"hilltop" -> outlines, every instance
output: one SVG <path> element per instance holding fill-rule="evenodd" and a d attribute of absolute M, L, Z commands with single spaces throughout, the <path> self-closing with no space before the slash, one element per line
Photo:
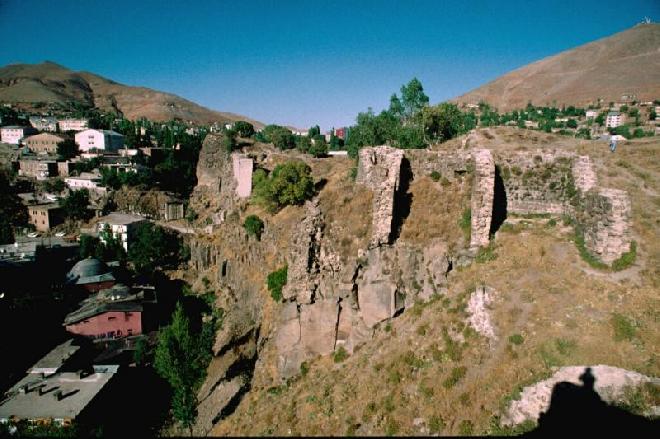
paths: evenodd
<path fill-rule="evenodd" d="M 172 94 L 158 91 L 144 87 L 128 86 L 89 72 L 76 72 L 55 63 L 47 61 L 39 64 L 13 64 L 0 68 L 0 102 L 32 105 L 37 106 L 43 103 L 67 104 L 72 103 L 88 107 L 95 107 L 100 110 L 122 113 L 127 119 L 137 119 L 142 117 L 156 121 L 179 119 L 203 124 L 207 123 L 246 120 L 257 126 L 264 125 L 244 116 L 232 113 L 214 111 Z"/>
<path fill-rule="evenodd" d="M 656 99 L 660 94 L 660 24 L 643 24 L 603 39 L 568 50 L 517 69 L 453 100 L 459 103 L 477 103 L 484 100 L 502 112 L 525 107 L 530 100 L 535 105 L 570 105 L 583 106 L 601 97 L 605 102 L 619 101 L 623 95 L 636 95 L 637 100 L 646 101 Z"/>

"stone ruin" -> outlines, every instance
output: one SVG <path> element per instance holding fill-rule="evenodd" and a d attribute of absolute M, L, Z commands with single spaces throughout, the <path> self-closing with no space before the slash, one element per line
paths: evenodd
<path fill-rule="evenodd" d="M 373 205 L 372 235 L 370 244 L 371 248 L 384 244 L 388 244 L 392 233 L 393 213 L 396 193 L 400 187 L 401 165 L 404 155 L 402 150 L 384 146 L 369 148 L 360 149 L 356 183 L 365 185 L 374 192 Z"/>
<path fill-rule="evenodd" d="M 488 149 L 481 149 L 474 152 L 475 172 L 475 179 L 473 185 L 473 190 L 471 200 L 471 233 L 470 248 L 476 248 L 488 245 L 491 225 L 494 195 L 495 181 L 495 167 L 492 155 Z"/>
<path fill-rule="evenodd" d="M 251 195 L 252 185 L 253 161 L 252 159 L 242 154 L 232 153 L 232 164 L 233 176 L 236 182 L 236 195 L 240 198 L 246 198 Z"/>

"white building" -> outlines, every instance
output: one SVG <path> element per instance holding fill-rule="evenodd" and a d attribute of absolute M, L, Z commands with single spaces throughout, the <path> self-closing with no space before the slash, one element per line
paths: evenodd
<path fill-rule="evenodd" d="M 145 218 L 135 215 L 116 213 L 112 213 L 104 217 L 100 218 L 97 224 L 97 229 L 100 238 L 103 242 L 103 236 L 100 234 L 104 229 L 107 224 L 114 236 L 118 237 L 120 239 L 125 250 L 128 251 L 129 244 L 133 237 L 138 225 L 147 221 Z"/>
<path fill-rule="evenodd" d="M 593 119 L 597 117 L 599 113 L 598 112 L 597 110 L 587 110 L 586 113 L 586 117 L 587 119 L 591 118 Z"/>
<path fill-rule="evenodd" d="M 91 191 L 100 192 L 105 192 L 106 188 L 101 185 L 101 180 L 99 175 L 94 173 L 83 172 L 78 176 L 73 177 L 68 177 L 64 179 L 65 185 L 72 190 L 87 189 Z"/>
<path fill-rule="evenodd" d="M 20 126 L 5 126 L 0 129 L 0 137 L 2 142 L 10 144 L 18 145 L 23 137 L 37 132 L 34 128 L 30 127 Z"/>
<path fill-rule="evenodd" d="M 57 129 L 57 122 L 56 118 L 49 116 L 30 116 L 29 119 L 31 126 L 38 130 L 43 131 L 55 132 Z"/>
<path fill-rule="evenodd" d="M 88 128 L 88 121 L 85 119 L 62 119 L 58 121 L 59 129 L 61 132 L 70 131 L 80 131 L 84 130 Z"/>
<path fill-rule="evenodd" d="M 81 152 L 88 152 L 91 150 L 99 150 L 115 152 L 122 148 L 124 143 L 124 137 L 120 134 L 112 130 L 103 130 L 90 129 L 78 132 L 75 136 L 75 142 L 79 145 Z"/>
<path fill-rule="evenodd" d="M 623 123 L 624 117 L 620 112 L 616 111 L 612 111 L 607 114 L 606 121 L 606 127 L 609 128 L 614 128 L 622 125 Z"/>

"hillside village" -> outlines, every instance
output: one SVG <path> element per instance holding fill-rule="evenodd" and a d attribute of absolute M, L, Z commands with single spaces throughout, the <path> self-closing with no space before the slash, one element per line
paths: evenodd
<path fill-rule="evenodd" d="M 55 101 L 20 101 L 11 87 L 25 78 L 0 82 L 0 324 L 4 353 L 0 374 L 0 435 L 423 435 L 546 434 L 559 431 L 575 415 L 554 406 L 557 391 L 578 399 L 590 421 L 603 417 L 599 432 L 616 427 L 650 433 L 658 426 L 657 292 L 660 285 L 659 197 L 660 96 L 642 100 L 632 91 L 609 103 L 595 95 L 587 105 L 538 103 L 501 111 L 484 100 L 431 103 L 417 77 L 402 85 L 379 114 L 370 109 L 357 115 L 354 125 L 329 129 L 287 127 L 190 106 L 177 99 L 176 117 L 148 117 L 98 98 L 100 88 L 125 86 L 46 62 L 48 71 L 96 84 L 97 97 L 66 101 L 75 91 Z M 30 66 L 8 66 L 6 72 L 30 70 Z M 163 96 L 149 89 L 126 92 Z"/>

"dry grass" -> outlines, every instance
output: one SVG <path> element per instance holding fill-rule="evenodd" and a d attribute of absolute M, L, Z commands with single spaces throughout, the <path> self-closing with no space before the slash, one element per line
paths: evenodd
<path fill-rule="evenodd" d="M 401 228 L 400 241 L 422 246 L 435 238 L 442 238 L 448 245 L 450 249 L 456 248 L 461 242 L 463 235 L 457 224 L 460 214 L 465 207 L 469 207 L 469 201 L 470 187 L 464 179 L 458 179 L 448 185 L 444 186 L 439 182 L 435 182 L 430 178 L 425 176 L 417 179 L 410 185 L 409 192 L 412 196 L 412 204 L 410 213 Z"/>

